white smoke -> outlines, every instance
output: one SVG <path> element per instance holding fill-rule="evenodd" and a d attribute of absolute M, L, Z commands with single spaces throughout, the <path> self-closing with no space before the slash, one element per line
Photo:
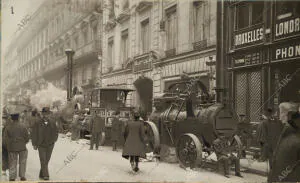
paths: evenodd
<path fill-rule="evenodd" d="M 44 107 L 48 107 L 52 108 L 55 105 L 59 106 L 57 107 L 62 107 L 66 104 L 67 100 L 67 91 L 65 90 L 60 89 L 56 87 L 51 83 L 47 83 L 45 88 L 36 92 L 36 93 L 31 95 L 30 98 L 30 103 L 31 105 L 39 110 L 40 110 Z"/>

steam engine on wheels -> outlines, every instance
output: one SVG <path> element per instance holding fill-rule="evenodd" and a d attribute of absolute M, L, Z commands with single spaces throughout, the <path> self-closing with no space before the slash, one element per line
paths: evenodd
<path fill-rule="evenodd" d="M 165 145 L 171 147 L 175 147 L 177 159 L 182 166 L 187 167 L 195 167 L 201 165 L 217 148 L 236 155 L 237 157 L 241 157 L 243 146 L 240 138 L 237 134 L 237 127 L 239 122 L 239 118 L 234 110 L 224 103 L 217 103 L 210 97 L 203 84 L 196 78 L 186 78 L 182 81 L 174 84 L 172 90 L 155 99 L 154 100 L 155 111 L 151 115 L 148 121 L 145 122 L 147 127 L 147 134 L 150 146 L 154 152 L 158 153 L 162 145 Z M 221 143 L 215 146 L 214 141 L 217 139 L 221 139 Z"/>

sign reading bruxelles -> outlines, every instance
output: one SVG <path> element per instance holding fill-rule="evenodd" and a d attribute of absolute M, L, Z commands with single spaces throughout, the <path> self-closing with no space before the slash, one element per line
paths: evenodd
<path fill-rule="evenodd" d="M 281 21 L 276 23 L 275 28 L 275 39 L 279 39 L 285 37 L 293 36 L 300 33 L 300 18 L 294 18 L 286 20 L 281 20 Z"/>
<path fill-rule="evenodd" d="M 244 46 L 253 44 L 258 42 L 262 42 L 264 35 L 263 30 L 265 29 L 261 28 L 257 28 L 257 29 L 252 30 L 236 34 L 234 38 L 234 46 L 237 47 L 242 47 Z"/>

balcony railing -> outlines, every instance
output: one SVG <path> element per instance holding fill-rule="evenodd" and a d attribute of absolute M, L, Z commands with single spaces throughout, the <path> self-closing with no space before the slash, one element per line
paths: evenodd
<path fill-rule="evenodd" d="M 206 49 L 207 47 L 207 40 L 206 39 L 204 40 L 198 41 L 193 43 L 193 46 L 194 50 L 200 51 Z"/>
<path fill-rule="evenodd" d="M 166 57 L 171 57 L 176 55 L 176 48 L 174 48 L 172 49 L 166 50 L 165 53 Z"/>
<path fill-rule="evenodd" d="M 75 59 L 87 55 L 91 53 L 95 53 L 99 51 L 100 51 L 98 41 L 92 40 L 94 41 L 91 41 L 85 45 L 81 47 L 76 50 L 75 49 L 75 53 L 74 57 Z M 98 48 L 99 50 L 96 49 Z"/>
<path fill-rule="evenodd" d="M 45 71 L 43 72 L 49 72 L 56 69 L 61 67 L 67 64 L 67 56 L 62 56 L 60 57 L 52 63 L 50 64 L 45 67 Z"/>

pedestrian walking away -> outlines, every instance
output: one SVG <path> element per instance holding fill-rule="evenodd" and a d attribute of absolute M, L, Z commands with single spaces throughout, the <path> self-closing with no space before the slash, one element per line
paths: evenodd
<path fill-rule="evenodd" d="M 97 151 L 98 149 L 100 144 L 99 144 L 101 136 L 104 131 L 105 125 L 105 119 L 98 114 L 94 114 L 92 118 L 91 119 L 90 130 L 91 134 L 90 145 L 90 150 L 93 150 L 94 144 Z"/>
<path fill-rule="evenodd" d="M 121 130 L 120 132 L 121 126 L 121 124 L 119 119 L 120 115 L 120 111 L 115 111 L 113 115 L 114 116 L 112 120 L 111 138 L 112 144 L 112 150 L 115 151 L 117 150 L 117 145 L 119 141 L 120 136 Z"/>
<path fill-rule="evenodd" d="M 133 171 L 137 172 L 139 169 L 138 165 L 139 163 L 139 158 L 146 158 L 146 154 L 145 135 L 144 127 L 143 123 L 144 122 L 139 120 L 140 116 L 139 114 L 135 112 L 134 115 L 134 120 L 128 121 L 127 125 L 126 125 L 124 133 L 125 142 L 123 150 L 122 157 L 130 160 L 130 163 Z"/>
<path fill-rule="evenodd" d="M 54 145 L 58 138 L 58 129 L 55 123 L 49 119 L 50 110 L 47 106 L 42 109 L 42 117 L 40 121 L 35 124 L 32 130 L 32 144 L 35 150 L 38 150 L 39 154 L 40 163 L 41 167 L 39 175 L 40 178 L 45 180 L 49 180 L 49 173 L 48 166 L 54 146 Z"/>
<path fill-rule="evenodd" d="M 8 155 L 9 161 L 9 180 L 14 182 L 17 176 L 17 172 L 18 158 L 19 160 L 19 176 L 21 181 L 25 181 L 26 179 L 25 175 L 26 171 L 26 164 L 28 153 L 26 146 L 26 145 L 29 141 L 29 135 L 27 130 L 24 125 L 19 122 L 19 114 L 17 113 L 11 115 L 11 123 L 8 124 L 4 132 L 4 142 L 7 146 Z"/>

